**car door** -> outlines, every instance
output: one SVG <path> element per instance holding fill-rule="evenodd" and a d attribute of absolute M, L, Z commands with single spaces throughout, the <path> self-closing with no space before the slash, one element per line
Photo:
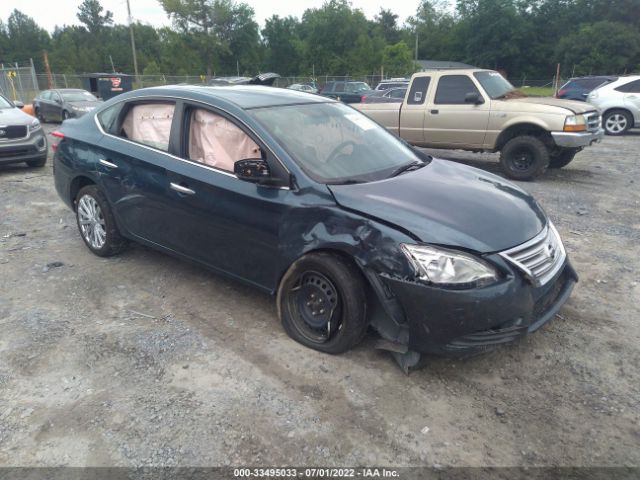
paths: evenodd
<path fill-rule="evenodd" d="M 490 115 L 490 99 L 485 97 L 481 90 L 470 76 L 463 74 L 445 74 L 440 76 L 433 98 L 433 102 L 428 106 L 424 127 L 425 140 L 431 145 L 439 147 L 482 147 L 485 137 Z M 466 96 L 470 93 L 478 94 L 483 103 L 477 104 L 466 102 Z"/>
<path fill-rule="evenodd" d="M 62 105 L 63 101 L 62 97 L 58 91 L 54 90 L 51 93 L 51 102 L 49 102 L 50 108 L 50 117 L 61 121 L 63 120 L 62 113 Z"/>
<path fill-rule="evenodd" d="M 410 143 L 418 145 L 424 144 L 425 140 L 425 132 L 424 132 L 427 103 L 431 81 L 431 76 L 418 76 L 413 79 L 410 86 L 409 91 L 401 107 L 400 118 L 400 137 Z"/>
<path fill-rule="evenodd" d="M 45 91 L 41 93 L 41 94 L 38 100 L 38 107 L 40 111 L 40 115 L 46 120 L 50 119 L 52 118 L 51 107 L 50 102 L 51 104 L 51 91 Z"/>
<path fill-rule="evenodd" d="M 640 80 L 637 80 L 625 85 L 624 94 L 624 100 L 625 106 L 634 114 L 635 123 L 640 123 Z"/>
<path fill-rule="evenodd" d="M 291 192 L 287 186 L 264 186 L 240 180 L 233 174 L 233 162 L 247 158 L 266 158 L 274 172 L 278 161 L 250 130 L 237 119 L 223 112 L 194 103 L 185 102 L 181 116 L 182 124 L 180 155 L 183 161 L 177 162 L 167 172 L 170 190 L 163 202 L 165 211 L 170 212 L 181 237 L 170 239 L 194 259 L 260 286 L 275 288 L 277 272 L 283 260 L 279 245 L 279 231 L 289 204 Z"/>

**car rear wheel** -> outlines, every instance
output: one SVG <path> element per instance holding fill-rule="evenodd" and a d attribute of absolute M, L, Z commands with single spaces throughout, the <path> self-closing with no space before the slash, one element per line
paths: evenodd
<path fill-rule="evenodd" d="M 36 168 L 43 167 L 46 163 L 47 158 L 46 156 L 44 157 L 39 159 L 26 161 L 26 163 L 29 167 Z"/>
<path fill-rule="evenodd" d="M 621 110 L 613 110 L 606 113 L 603 119 L 604 130 L 607 135 L 621 135 L 631 128 L 633 120 L 631 116 L 628 112 Z"/>
<path fill-rule="evenodd" d="M 89 249 L 95 254 L 102 257 L 111 256 L 121 252 L 126 246 L 126 241 L 119 233 L 110 207 L 103 193 L 94 185 L 87 185 L 80 190 L 76 198 L 76 215 L 78 227 L 83 240 Z"/>
<path fill-rule="evenodd" d="M 319 351 L 332 354 L 343 353 L 358 344 L 363 339 L 368 325 L 364 279 L 356 267 L 338 256 L 327 253 L 313 253 L 304 256 L 293 264 L 282 279 L 277 296 L 278 313 L 284 328 L 291 338 L 306 346 Z"/>
<path fill-rule="evenodd" d="M 549 152 L 545 144 L 539 139 L 532 136 L 524 135 L 513 138 L 506 143 L 501 150 L 500 161 L 502 169 L 506 176 L 512 179 L 525 181 L 532 180 L 544 173 L 549 165 Z"/>
<path fill-rule="evenodd" d="M 550 157 L 549 168 L 559 169 L 569 164 L 573 160 L 575 156 L 581 149 L 566 148 L 568 149 L 563 149 L 558 152 Z"/>

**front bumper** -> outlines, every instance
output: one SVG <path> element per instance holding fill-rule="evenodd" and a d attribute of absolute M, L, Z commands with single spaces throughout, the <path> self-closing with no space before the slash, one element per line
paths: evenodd
<path fill-rule="evenodd" d="M 536 288 L 519 274 L 510 275 L 498 284 L 483 288 L 467 290 L 448 290 L 412 281 L 383 277 L 384 282 L 403 308 L 409 332 L 409 348 L 415 352 L 450 355 L 465 355 L 491 349 L 500 344 L 507 343 L 536 330 L 553 318 L 569 297 L 577 280 L 577 275 L 568 260 L 555 276 L 543 286 Z"/>
<path fill-rule="evenodd" d="M 591 132 L 550 132 L 556 145 L 563 148 L 580 148 L 588 146 L 595 142 L 600 142 L 604 136 L 604 130 L 600 127 L 597 131 Z"/>
<path fill-rule="evenodd" d="M 42 128 L 31 133 L 25 138 L 21 139 L 0 141 L 0 164 L 8 164 L 41 159 L 47 156 L 47 150 L 48 146 L 46 137 Z"/>

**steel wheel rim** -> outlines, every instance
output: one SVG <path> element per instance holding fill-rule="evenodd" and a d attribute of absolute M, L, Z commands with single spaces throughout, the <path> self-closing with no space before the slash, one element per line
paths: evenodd
<path fill-rule="evenodd" d="M 513 157 L 512 163 L 515 170 L 524 171 L 530 169 L 534 162 L 534 156 L 529 149 L 522 148 L 515 151 Z"/>
<path fill-rule="evenodd" d="M 608 131 L 614 133 L 619 133 L 625 130 L 627 125 L 627 119 L 624 115 L 620 114 L 615 114 L 608 117 L 606 121 L 605 125 Z"/>
<path fill-rule="evenodd" d="M 287 303 L 290 315 L 299 333 L 308 340 L 314 343 L 323 344 L 331 340 L 342 327 L 341 316 L 342 307 L 339 293 L 333 282 L 324 275 L 316 271 L 308 271 L 301 274 L 289 291 Z"/>
<path fill-rule="evenodd" d="M 78 221 L 81 232 L 85 241 L 94 249 L 100 249 L 106 244 L 106 225 L 103 213 L 98 203 L 95 198 L 89 195 L 84 195 L 79 200 L 77 208 Z"/>

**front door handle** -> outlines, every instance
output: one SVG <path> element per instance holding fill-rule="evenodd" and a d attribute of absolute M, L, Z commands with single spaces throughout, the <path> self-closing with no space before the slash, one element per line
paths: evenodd
<path fill-rule="evenodd" d="M 182 194 L 191 195 L 195 194 L 195 191 L 189 188 L 182 186 L 182 185 L 171 182 L 170 184 L 170 188 L 175 191 Z"/>
<path fill-rule="evenodd" d="M 430 110 L 430 113 L 433 114 L 438 114 L 439 112 L 439 110 L 435 109 L 434 110 Z"/>
<path fill-rule="evenodd" d="M 113 168 L 114 169 L 119 167 L 115 164 L 104 159 L 99 159 L 99 163 L 109 168 Z"/>

